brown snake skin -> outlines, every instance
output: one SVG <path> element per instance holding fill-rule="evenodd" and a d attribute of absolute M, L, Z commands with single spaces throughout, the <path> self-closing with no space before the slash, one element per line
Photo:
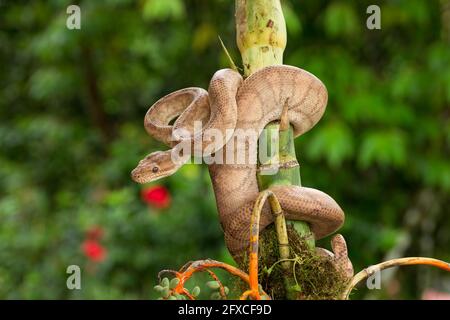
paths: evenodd
<path fill-rule="evenodd" d="M 327 91 L 322 82 L 312 74 L 296 67 L 283 65 L 266 67 L 256 72 L 243 81 L 238 73 L 229 69 L 219 70 L 212 78 L 208 91 L 198 88 L 189 88 L 180 90 L 163 97 L 148 110 L 144 121 L 147 132 L 155 138 L 174 148 L 180 141 L 188 141 L 194 146 L 195 142 L 202 141 L 194 151 L 210 150 L 203 156 L 228 157 L 238 158 L 238 153 L 246 156 L 240 164 L 209 164 L 209 170 L 212 181 L 221 223 L 228 249 L 235 259 L 239 260 L 248 248 L 250 219 L 255 199 L 259 193 L 256 175 L 257 142 L 259 135 L 267 124 L 280 118 L 283 107 L 287 103 L 289 120 L 294 129 L 295 137 L 307 132 L 319 121 L 325 110 L 327 102 Z M 288 219 L 308 222 L 316 239 L 320 239 L 336 231 L 344 223 L 344 213 L 337 203 L 326 194 L 318 190 L 297 186 L 276 186 L 271 188 L 278 199 Z M 172 163 L 169 150 L 150 154 L 133 170 L 132 177 L 136 182 L 145 183 L 173 174 L 183 163 Z M 353 274 L 343 237 L 337 234 L 332 241 L 334 254 L 322 249 L 318 249 L 319 253 L 330 258 L 348 275 Z M 210 142 L 203 132 L 194 133 L 193 124 L 195 120 L 201 120 L 204 128 L 213 128 L 225 133 L 226 129 L 233 134 L 224 135 L 223 141 L 211 147 Z M 267 206 L 261 216 L 260 231 L 271 223 L 273 219 Z M 172 131 L 181 128 L 186 129 L 190 136 L 176 137 L 172 142 Z M 242 130 L 257 130 L 255 135 L 242 135 Z M 244 139 L 245 144 L 236 144 L 239 139 Z M 178 116 L 173 125 L 168 124 Z"/>

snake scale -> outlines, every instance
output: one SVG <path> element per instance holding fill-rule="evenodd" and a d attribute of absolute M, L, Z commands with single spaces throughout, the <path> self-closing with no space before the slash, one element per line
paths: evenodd
<path fill-rule="evenodd" d="M 158 100 L 148 111 L 144 120 L 144 125 L 148 133 L 155 138 L 167 144 L 172 150 L 154 152 L 145 157 L 132 172 L 132 179 L 139 183 L 146 183 L 173 174 L 190 158 L 188 153 L 181 161 L 173 161 L 173 151 L 182 142 L 192 145 L 191 154 L 200 152 L 203 157 L 218 156 L 236 161 L 213 162 L 208 165 L 227 247 L 235 259 L 239 261 L 248 248 L 250 219 L 255 200 L 259 192 L 256 173 L 257 140 L 266 125 L 271 122 L 280 119 L 283 108 L 287 107 L 288 117 L 296 137 L 308 131 L 320 120 L 325 110 L 328 97 L 326 88 L 321 81 L 309 72 L 293 66 L 279 65 L 264 68 L 254 73 L 244 80 L 238 72 L 230 69 L 223 69 L 216 72 L 211 79 L 208 91 L 200 88 L 187 88 L 176 91 Z M 344 213 L 337 203 L 328 195 L 316 189 L 289 185 L 280 185 L 269 188 L 279 200 L 287 219 L 307 221 L 316 239 L 320 239 L 338 230 L 344 222 Z M 348 277 L 354 273 L 348 256 L 344 238 L 337 234 L 332 240 L 333 253 L 323 249 L 318 249 L 320 253 L 329 257 Z M 267 206 L 260 216 L 260 231 L 274 221 Z M 222 133 L 218 142 L 207 135 L 211 130 Z M 201 121 L 203 131 L 195 131 L 195 121 Z M 253 130 L 256 134 L 245 135 L 246 130 Z M 186 133 L 182 135 L 175 134 L 180 128 Z M 244 159 L 237 164 L 236 159 Z"/>

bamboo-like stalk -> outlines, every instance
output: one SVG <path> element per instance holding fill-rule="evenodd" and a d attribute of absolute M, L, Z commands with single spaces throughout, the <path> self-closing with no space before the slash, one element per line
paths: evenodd
<path fill-rule="evenodd" d="M 272 65 L 283 65 L 283 55 L 287 40 L 286 26 L 280 0 L 236 0 L 236 16 L 237 44 L 241 54 L 244 68 L 244 77 L 248 76 L 260 69 Z M 289 125 L 286 117 L 287 122 L 280 128 L 279 123 L 274 123 L 267 125 L 260 139 L 267 148 L 266 154 L 271 154 L 259 167 L 258 178 L 259 189 L 264 190 L 275 184 L 301 185 L 300 170 L 296 157 L 293 133 L 293 128 Z M 291 222 L 300 236 L 307 238 L 309 247 L 314 249 L 314 238 L 307 223 L 300 221 Z M 291 292 L 289 283 L 295 282 L 284 279 L 288 298 L 296 298 L 288 292 Z M 276 169 L 276 174 L 265 174 L 266 169 L 271 170 Z M 274 140 L 279 142 L 276 146 L 272 143 Z"/>
<path fill-rule="evenodd" d="M 260 163 L 258 173 L 258 182 L 260 190 L 264 190 L 274 185 L 294 185 L 301 186 L 300 167 L 296 157 L 293 132 L 293 128 L 289 123 L 286 115 L 280 123 L 272 123 L 267 126 L 260 138 L 261 146 L 267 146 L 269 157 L 264 162 Z M 293 225 L 298 234 L 305 239 L 310 249 L 314 249 L 315 245 L 314 237 L 307 223 L 302 221 L 287 221 Z M 276 174 L 266 174 L 264 170 L 277 170 Z M 275 146 L 279 146 L 277 150 L 273 150 Z"/>
<path fill-rule="evenodd" d="M 244 76 L 248 76 L 264 67 L 283 64 L 283 55 L 287 40 L 286 25 L 283 14 L 280 0 L 236 0 L 236 39 L 241 54 L 244 67 Z M 266 141 L 269 153 L 274 155 L 264 163 L 259 164 L 261 169 L 277 166 L 278 170 L 277 174 L 271 175 L 258 174 L 258 180 L 261 191 L 275 184 L 284 184 L 301 185 L 300 170 L 296 158 L 292 126 L 286 126 L 277 133 L 278 124 L 274 123 L 267 126 L 260 138 Z M 293 224 L 299 234 L 304 237 L 309 239 L 308 243 L 310 247 L 314 248 L 314 239 L 311 234 L 308 224 L 297 220 Z M 271 143 L 275 137 L 279 142 L 279 150 L 271 150 Z"/>
<path fill-rule="evenodd" d="M 236 0 L 236 28 L 237 32 L 236 37 L 237 44 L 241 54 L 244 68 L 244 76 L 248 76 L 260 69 L 267 66 L 283 64 L 283 53 L 286 46 L 287 38 L 286 26 L 281 6 L 280 0 Z"/>

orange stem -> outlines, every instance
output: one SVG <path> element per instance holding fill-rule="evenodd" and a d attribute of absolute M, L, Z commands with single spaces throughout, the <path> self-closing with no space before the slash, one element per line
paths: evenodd
<path fill-rule="evenodd" d="M 407 257 L 405 258 L 401 258 L 389 260 L 375 265 L 370 266 L 361 271 L 353 277 L 351 281 L 344 292 L 342 296 L 343 299 L 348 299 L 351 292 L 354 287 L 361 281 L 374 274 L 375 273 L 385 269 L 397 266 L 408 265 L 428 265 L 432 266 L 437 267 L 446 271 L 450 272 L 450 264 L 447 262 L 432 258 L 420 257 Z"/>
<path fill-rule="evenodd" d="M 268 198 L 272 212 L 276 216 L 282 214 L 282 210 L 274 194 L 269 190 L 265 190 L 260 192 L 255 202 L 251 217 L 250 232 L 250 242 L 249 265 L 249 278 L 250 290 L 242 295 L 241 298 L 246 298 L 249 296 L 254 299 L 261 300 L 258 284 L 259 284 L 258 277 L 258 261 L 259 239 L 259 228 L 261 211 Z"/>
<path fill-rule="evenodd" d="M 222 262 L 217 261 L 215 260 L 208 259 L 204 260 L 200 260 L 193 262 L 188 266 L 186 265 L 181 268 L 182 272 L 178 271 L 165 270 L 166 272 L 170 272 L 175 274 L 179 281 L 178 285 L 172 290 L 177 293 L 186 295 L 189 299 L 194 300 L 195 298 L 191 295 L 187 291 L 184 286 L 187 280 L 189 280 L 196 272 L 200 272 L 204 271 L 209 273 L 213 278 L 214 280 L 219 281 L 222 296 L 225 296 L 225 294 L 223 286 L 216 276 L 209 268 L 219 268 L 225 270 L 231 274 L 238 277 L 245 282 L 250 285 L 250 278 L 246 273 L 235 267 Z M 264 291 L 263 294 L 267 295 Z"/>

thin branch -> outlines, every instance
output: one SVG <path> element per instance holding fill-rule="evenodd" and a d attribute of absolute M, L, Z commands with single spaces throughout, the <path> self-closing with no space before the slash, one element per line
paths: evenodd
<path fill-rule="evenodd" d="M 226 296 L 225 289 L 222 283 L 215 273 L 212 271 L 208 269 L 205 269 L 206 273 L 207 271 L 213 279 L 214 280 L 218 283 L 219 287 L 219 292 L 222 298 L 224 299 L 228 298 Z"/>
<path fill-rule="evenodd" d="M 228 51 L 220 36 L 218 36 L 220 44 L 221 44 L 223 50 L 229 61 L 231 68 L 236 71 L 238 72 L 243 69 L 241 69 L 237 67 Z"/>
<path fill-rule="evenodd" d="M 396 266 L 411 265 L 428 265 L 432 266 L 437 267 L 446 271 L 450 272 L 450 264 L 446 262 L 437 259 L 421 257 L 409 257 L 403 258 L 394 259 L 370 266 L 361 271 L 353 277 L 351 281 L 345 290 L 342 296 L 343 300 L 347 300 L 353 288 L 361 281 L 367 278 L 375 273 L 385 269 L 391 268 Z"/>
<path fill-rule="evenodd" d="M 250 283 L 249 275 L 237 268 L 228 264 L 214 260 L 208 259 L 202 260 L 195 261 L 188 265 L 183 266 L 178 273 L 171 270 L 164 270 L 164 272 L 168 272 L 175 273 L 176 277 L 179 279 L 179 283 L 177 285 L 172 291 L 177 293 L 186 295 L 189 299 L 194 300 L 194 297 L 188 293 L 184 286 L 187 281 L 197 272 L 208 272 L 217 282 L 218 279 L 213 272 L 208 269 L 213 268 L 219 268 L 224 270 L 228 272 L 233 275 L 238 277 L 249 285 Z M 224 289 L 219 280 L 221 288 L 221 296 L 225 295 Z M 269 296 L 263 291 L 262 294 Z"/>
<path fill-rule="evenodd" d="M 249 277 L 250 290 L 246 291 L 241 297 L 241 299 L 245 299 L 249 296 L 254 299 L 259 300 L 261 299 L 258 284 L 259 284 L 258 277 L 258 261 L 259 239 L 259 226 L 261 211 L 266 201 L 268 200 L 271 208 L 271 211 L 275 218 L 275 223 L 279 245 L 280 258 L 284 260 L 288 258 L 290 254 L 288 238 L 285 220 L 281 206 L 278 200 L 271 190 L 265 190 L 260 192 L 255 202 L 251 217 L 250 232 Z M 282 263 L 282 264 L 285 269 L 289 269 L 290 263 L 286 261 Z"/>

